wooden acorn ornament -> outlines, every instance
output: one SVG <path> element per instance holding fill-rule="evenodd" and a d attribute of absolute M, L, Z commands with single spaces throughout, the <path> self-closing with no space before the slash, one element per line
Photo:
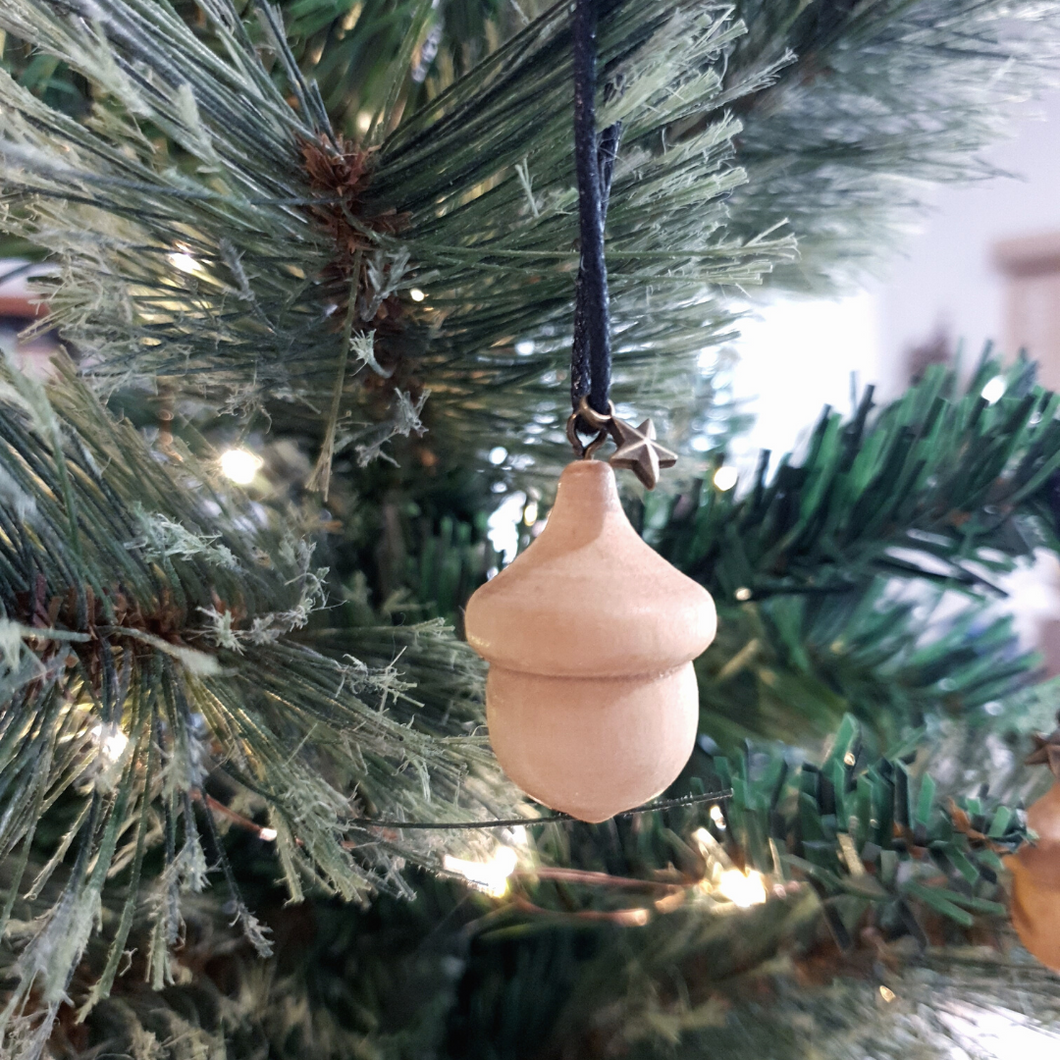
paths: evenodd
<path fill-rule="evenodd" d="M 546 528 L 521 556 L 473 594 L 464 615 L 469 644 L 490 663 L 486 691 L 489 732 L 498 760 L 513 781 L 539 802 L 589 822 L 600 822 L 655 797 L 675 779 L 693 750 L 698 720 L 698 690 L 692 662 L 710 643 L 716 631 L 716 612 L 710 595 L 653 551 L 632 528 L 620 504 L 612 467 L 590 459 L 609 434 L 617 445 L 612 464 L 632 470 L 648 489 L 654 487 L 660 468 L 672 466 L 677 456 L 657 444 L 650 420 L 637 427 L 619 420 L 610 401 L 611 361 L 604 237 L 605 217 L 622 123 L 616 123 L 596 134 L 596 0 L 575 0 L 572 22 L 575 167 L 578 185 L 580 263 L 576 287 L 570 379 L 574 407 L 566 429 L 578 460 L 564 469 Z M 578 440 L 578 430 L 597 435 L 586 447 Z"/>
<path fill-rule="evenodd" d="M 1039 836 L 1035 844 L 1025 844 L 1013 855 L 1004 860 L 1012 875 L 1011 920 L 1025 948 L 1044 965 L 1055 971 L 1060 971 L 1060 727 L 1049 738 L 1035 737 L 1038 747 L 1027 760 L 1028 764 L 1048 764 L 1056 779 L 1050 789 L 1027 810 L 1027 825 Z"/>
<path fill-rule="evenodd" d="M 494 753 L 510 778 L 537 801 L 588 822 L 600 822 L 655 797 L 677 777 L 692 751 L 698 726 L 698 689 L 692 662 L 710 643 L 716 632 L 716 611 L 709 593 L 658 555 L 635 533 L 622 508 L 610 465 L 583 458 L 568 465 L 560 477 L 555 505 L 541 534 L 513 563 L 476 591 L 467 605 L 465 627 L 469 644 L 490 663 L 487 685 L 487 717 Z"/>

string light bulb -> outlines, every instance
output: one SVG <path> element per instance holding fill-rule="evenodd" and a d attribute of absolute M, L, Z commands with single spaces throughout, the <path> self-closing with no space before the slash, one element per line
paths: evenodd
<path fill-rule="evenodd" d="M 94 726 L 91 730 L 91 734 L 95 739 L 98 745 L 100 754 L 110 765 L 119 761 L 123 755 L 129 743 L 129 739 L 120 726 L 115 723 L 100 724 Z"/>
<path fill-rule="evenodd" d="M 416 302 L 422 302 L 425 300 L 426 296 L 424 291 L 418 288 L 411 288 L 409 291 L 410 298 Z"/>
<path fill-rule="evenodd" d="M 725 492 L 731 489 L 736 485 L 738 478 L 738 472 L 736 468 L 730 465 L 723 465 L 716 470 L 713 477 L 713 484 L 720 492 Z"/>
<path fill-rule="evenodd" d="M 739 908 L 748 908 L 755 905 L 764 904 L 768 898 L 763 875 L 754 869 L 746 873 L 733 867 L 722 872 L 714 892 L 727 899 Z"/>
<path fill-rule="evenodd" d="M 185 251 L 176 251 L 168 254 L 168 259 L 173 266 L 179 270 L 186 273 L 191 274 L 197 271 L 199 267 L 198 261 L 190 254 Z"/>
<path fill-rule="evenodd" d="M 220 459 L 221 472 L 231 481 L 240 485 L 249 485 L 265 462 L 259 456 L 244 448 L 234 448 L 223 453 Z"/>
<path fill-rule="evenodd" d="M 985 384 L 981 391 L 981 397 L 991 405 L 995 404 L 1004 394 L 1006 390 L 1005 378 L 999 375 L 992 378 Z"/>
<path fill-rule="evenodd" d="M 509 886 L 508 881 L 516 867 L 518 858 L 515 851 L 509 846 L 499 845 L 487 862 L 470 861 L 447 855 L 443 858 L 443 870 L 463 877 L 483 890 L 492 897 L 499 898 L 506 894 Z"/>

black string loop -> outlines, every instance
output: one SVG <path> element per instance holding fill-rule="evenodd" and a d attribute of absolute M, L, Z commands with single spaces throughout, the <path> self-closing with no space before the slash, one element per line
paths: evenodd
<path fill-rule="evenodd" d="M 622 126 L 616 122 L 597 137 L 595 118 L 597 0 L 576 0 L 573 23 L 575 160 L 579 195 L 580 263 L 576 289 L 571 368 L 571 406 L 576 412 L 583 397 L 590 408 L 601 415 L 608 416 L 611 380 L 611 360 L 607 274 L 604 253 L 604 224 Z"/>

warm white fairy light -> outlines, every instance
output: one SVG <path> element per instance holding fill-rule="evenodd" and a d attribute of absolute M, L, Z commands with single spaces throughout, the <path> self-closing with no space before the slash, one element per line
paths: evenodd
<path fill-rule="evenodd" d="M 736 485 L 738 478 L 738 472 L 735 467 L 728 465 L 723 465 L 716 470 L 713 477 L 713 484 L 720 491 L 724 492 L 730 490 Z"/>
<path fill-rule="evenodd" d="M 525 852 L 528 848 L 529 842 L 528 833 L 526 827 L 522 825 L 516 825 L 506 829 L 502 833 L 506 842 L 515 850 L 522 850 Z"/>
<path fill-rule="evenodd" d="M 733 867 L 721 873 L 715 892 L 730 901 L 739 908 L 746 908 L 766 902 L 768 896 L 763 875 L 755 870 L 751 870 L 745 873 Z"/>
<path fill-rule="evenodd" d="M 426 296 L 425 292 L 418 288 L 410 288 L 409 293 L 412 300 L 416 302 L 422 302 L 425 300 Z"/>
<path fill-rule="evenodd" d="M 993 405 L 1003 396 L 1006 390 L 1005 378 L 1001 376 L 995 376 L 988 381 L 981 391 L 981 396 L 988 404 Z"/>
<path fill-rule="evenodd" d="M 897 996 L 894 992 L 884 985 L 880 985 L 878 990 L 883 1001 L 889 1003 L 893 1002 Z"/>
<path fill-rule="evenodd" d="M 503 897 L 507 892 L 509 878 L 516 868 L 518 858 L 515 851 L 509 846 L 499 845 L 487 862 L 470 861 L 447 855 L 443 858 L 443 866 L 444 870 L 461 876 L 484 890 L 491 896 L 497 898 Z"/>
<path fill-rule="evenodd" d="M 176 251 L 167 255 L 170 262 L 174 267 L 183 272 L 190 274 L 198 270 L 199 264 L 197 260 L 190 254 L 184 251 Z"/>
<path fill-rule="evenodd" d="M 96 740 L 100 751 L 100 755 L 111 764 L 118 762 L 124 753 L 129 743 L 129 738 L 117 724 L 113 723 L 104 724 L 100 723 L 92 728 L 91 733 Z"/>
<path fill-rule="evenodd" d="M 276 829 L 271 827 L 262 827 L 259 831 L 259 838 L 264 841 L 268 842 L 272 842 L 277 839 L 278 833 Z"/>
<path fill-rule="evenodd" d="M 734 866 L 721 843 L 706 828 L 698 828 L 692 833 L 691 838 L 705 859 L 707 871 L 697 888 L 712 899 L 721 899 L 740 909 L 766 903 L 769 895 L 766 877 L 756 870 L 742 871 Z M 719 807 L 713 806 L 710 817 L 717 828 L 724 828 L 724 817 Z"/>
<path fill-rule="evenodd" d="M 528 526 L 532 526 L 537 522 L 539 513 L 539 507 L 536 501 L 531 500 L 527 504 L 524 510 L 523 522 Z"/>
<path fill-rule="evenodd" d="M 264 462 L 259 456 L 243 448 L 236 448 L 229 450 L 222 454 L 220 461 L 221 471 L 229 479 L 239 485 L 247 485 L 251 483 Z"/>

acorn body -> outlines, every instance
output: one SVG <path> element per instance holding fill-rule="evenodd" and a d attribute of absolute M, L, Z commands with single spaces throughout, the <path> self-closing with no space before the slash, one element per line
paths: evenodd
<path fill-rule="evenodd" d="M 1060 782 L 1056 782 L 1047 793 L 1030 807 L 1027 814 L 1028 826 L 1040 836 L 1035 845 L 1025 844 L 1005 862 L 1013 876 L 1011 918 L 1022 943 L 1041 963 L 1056 971 L 1060 971 Z"/>
<path fill-rule="evenodd" d="M 469 644 L 491 663 L 487 687 L 487 716 L 493 748 L 509 777 L 536 800 L 586 821 L 598 822 L 653 798 L 673 781 L 690 756 L 698 727 L 698 692 L 692 662 L 713 639 L 717 619 L 711 595 L 653 551 L 635 532 L 622 509 L 610 466 L 583 459 L 565 468 L 547 525 L 536 541 L 506 569 L 477 591 L 468 603 L 465 624 Z"/>

